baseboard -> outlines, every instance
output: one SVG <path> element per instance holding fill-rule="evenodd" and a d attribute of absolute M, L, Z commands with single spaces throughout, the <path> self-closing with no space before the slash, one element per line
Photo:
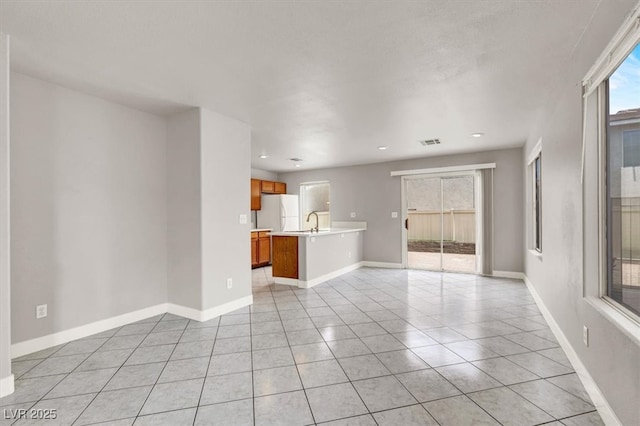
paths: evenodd
<path fill-rule="evenodd" d="M 250 295 L 203 311 L 169 303 L 165 303 L 146 308 L 103 320 L 33 339 L 11 345 L 11 357 L 15 358 L 74 340 L 82 338 L 151 317 L 169 312 L 173 314 L 198 321 L 205 321 L 252 304 L 254 296 Z"/>
<path fill-rule="evenodd" d="M 300 282 L 298 279 L 290 278 L 277 277 L 273 277 L 275 285 L 276 284 L 287 285 L 295 287 L 298 287 Z"/>
<path fill-rule="evenodd" d="M 253 296 L 249 295 L 206 310 L 199 310 L 175 304 L 169 303 L 167 307 L 167 312 L 201 322 L 206 321 L 211 319 L 250 305 L 253 303 Z"/>
<path fill-rule="evenodd" d="M 12 373 L 10 376 L 0 379 L 0 398 L 4 397 L 13 393 L 15 389 L 14 386 L 14 376 Z"/>
<path fill-rule="evenodd" d="M 525 275 L 523 272 L 503 271 L 494 270 L 491 276 L 495 277 L 504 278 L 518 279 L 523 280 L 525 279 Z"/>
<path fill-rule="evenodd" d="M 349 272 L 360 268 L 363 266 L 363 262 L 358 262 L 320 276 L 313 279 L 307 281 L 303 281 L 299 280 L 298 288 L 310 288 L 316 285 L 320 284 L 329 280 L 337 277 Z"/>
<path fill-rule="evenodd" d="M 109 318 L 37 338 L 17 343 L 11 345 L 11 357 L 15 358 L 74 340 L 82 338 L 118 327 L 167 312 L 167 303 L 161 304 Z"/>
<path fill-rule="evenodd" d="M 402 269 L 403 268 L 402 263 L 379 262 L 373 261 L 363 261 L 362 264 L 363 267 L 382 268 L 398 269 Z"/>
<path fill-rule="evenodd" d="M 607 426 L 622 426 L 622 424 L 615 414 L 611 407 L 575 351 L 537 292 L 535 288 L 526 275 L 523 276 L 524 281 L 542 314 L 576 372 L 598 412 Z"/>

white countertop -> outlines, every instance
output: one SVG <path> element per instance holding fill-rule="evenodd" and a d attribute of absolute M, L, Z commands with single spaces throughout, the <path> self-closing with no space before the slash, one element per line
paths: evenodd
<path fill-rule="evenodd" d="M 365 231 L 366 228 L 332 228 L 328 229 L 322 229 L 318 232 L 300 231 L 271 232 L 271 236 L 288 236 L 311 237 L 338 234 L 352 232 Z"/>
<path fill-rule="evenodd" d="M 272 231 L 272 228 L 258 228 L 256 229 L 251 229 L 251 232 L 259 232 L 268 231 Z"/>

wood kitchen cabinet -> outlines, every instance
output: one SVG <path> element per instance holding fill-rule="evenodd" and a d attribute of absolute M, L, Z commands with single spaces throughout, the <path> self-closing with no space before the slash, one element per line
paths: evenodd
<path fill-rule="evenodd" d="M 258 264 L 269 264 L 271 261 L 271 244 L 270 237 L 268 232 L 259 232 L 258 245 Z"/>
<path fill-rule="evenodd" d="M 286 183 L 280 182 L 274 182 L 274 193 L 279 194 L 286 194 Z"/>
<path fill-rule="evenodd" d="M 275 236 L 272 238 L 273 242 L 273 276 L 295 279 L 298 279 L 298 237 L 294 236 Z"/>
<path fill-rule="evenodd" d="M 270 194 L 287 194 L 287 188 L 286 183 L 282 182 L 278 182 L 256 179 L 251 179 L 251 210 L 261 210 L 261 193 Z"/>
<path fill-rule="evenodd" d="M 261 210 L 261 181 L 257 179 L 251 179 L 251 210 Z"/>
<path fill-rule="evenodd" d="M 275 193 L 275 182 L 271 181 L 267 181 L 263 180 L 262 182 L 261 180 L 261 189 L 262 193 Z"/>
<path fill-rule="evenodd" d="M 251 235 L 251 263 L 252 267 L 257 267 L 258 265 L 258 233 L 256 232 L 252 232 Z"/>
<path fill-rule="evenodd" d="M 268 265 L 271 261 L 271 239 L 268 231 L 257 231 L 255 232 L 251 232 L 251 245 L 252 267 L 258 267 Z"/>

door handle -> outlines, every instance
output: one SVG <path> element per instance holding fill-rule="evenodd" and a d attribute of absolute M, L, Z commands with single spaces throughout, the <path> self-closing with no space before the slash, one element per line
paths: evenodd
<path fill-rule="evenodd" d="M 405 229 L 408 230 L 409 228 L 409 224 L 408 219 L 409 218 L 405 219 Z"/>

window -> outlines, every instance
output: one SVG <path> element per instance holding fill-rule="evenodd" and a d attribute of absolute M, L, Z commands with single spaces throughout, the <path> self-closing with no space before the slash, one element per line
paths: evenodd
<path fill-rule="evenodd" d="M 533 199 L 533 217 L 534 249 L 542 253 L 542 214 L 541 207 L 542 209 L 541 186 L 541 159 L 542 155 L 540 152 L 532 163 Z"/>
<path fill-rule="evenodd" d="M 317 225 L 319 229 L 327 229 L 331 227 L 330 212 L 330 186 L 329 182 L 313 182 L 309 183 L 302 183 L 300 186 L 301 221 L 301 228 L 307 230 L 313 228 Z M 314 212 L 317 214 L 317 224 L 315 216 L 310 214 Z"/>
<path fill-rule="evenodd" d="M 531 250 L 542 254 L 542 162 L 542 139 L 540 139 L 528 156 L 529 178 L 530 196 L 528 205 L 530 206 L 531 227 L 529 233 L 529 241 L 528 245 Z"/>
<path fill-rule="evenodd" d="M 603 119 L 606 123 L 605 154 L 605 184 L 606 216 L 605 220 L 606 258 L 606 295 L 635 314 L 640 314 L 640 44 L 637 44 L 604 83 L 605 103 Z"/>
<path fill-rule="evenodd" d="M 623 131 L 622 135 L 623 141 L 623 167 L 636 167 L 640 166 L 640 130 L 630 130 L 626 131 Z"/>

